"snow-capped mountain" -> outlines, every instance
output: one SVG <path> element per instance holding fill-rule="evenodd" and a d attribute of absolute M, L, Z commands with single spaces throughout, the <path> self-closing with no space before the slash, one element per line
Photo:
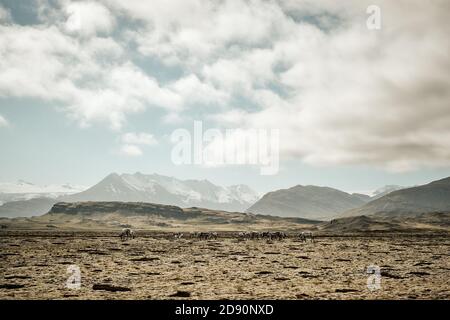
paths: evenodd
<path fill-rule="evenodd" d="M 374 191 L 372 195 L 372 199 L 377 199 L 382 197 L 383 196 L 395 191 L 400 190 L 407 188 L 407 187 L 396 185 L 386 185 Z"/>
<path fill-rule="evenodd" d="M 27 200 L 37 198 L 56 198 L 60 196 L 73 194 L 78 193 L 88 188 L 81 186 L 68 184 L 58 185 L 54 184 L 48 185 L 37 185 L 23 180 L 19 180 L 16 182 L 8 182 L 0 183 L 0 204 L 6 202 L 23 200 Z"/>
<path fill-rule="evenodd" d="M 258 194 L 245 185 L 237 185 L 225 187 L 215 185 L 207 180 L 181 180 L 171 177 L 156 174 L 146 175 L 138 172 L 134 174 L 120 174 L 113 173 L 109 175 L 97 184 L 90 188 L 82 192 L 68 196 L 61 197 L 61 200 L 68 201 L 130 201 L 149 202 L 187 207 L 202 207 L 212 209 L 235 211 L 243 211 L 259 199 Z"/>

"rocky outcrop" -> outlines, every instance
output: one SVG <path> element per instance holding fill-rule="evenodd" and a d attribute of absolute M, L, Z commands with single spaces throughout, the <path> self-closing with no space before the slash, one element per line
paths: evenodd
<path fill-rule="evenodd" d="M 180 207 L 174 206 L 156 204 L 139 202 L 77 202 L 75 203 L 62 202 L 54 204 L 49 213 L 52 214 L 64 214 L 73 215 L 77 214 L 82 215 L 89 215 L 113 213 L 118 213 L 124 215 L 154 215 L 167 218 L 173 218 L 180 219 L 189 217 L 193 217 L 192 214 L 186 214 Z"/>

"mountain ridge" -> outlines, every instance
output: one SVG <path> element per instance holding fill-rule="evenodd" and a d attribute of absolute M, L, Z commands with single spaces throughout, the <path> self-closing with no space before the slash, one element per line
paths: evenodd
<path fill-rule="evenodd" d="M 251 212 L 261 214 L 270 214 L 285 217 L 297 217 L 320 220 L 329 220 L 338 216 L 338 214 L 345 211 L 362 205 L 366 202 L 365 198 L 358 194 L 350 194 L 340 190 L 329 187 L 306 185 L 297 185 L 290 188 L 273 191 L 266 194 L 252 206 L 247 209 L 247 212 Z"/>
<path fill-rule="evenodd" d="M 182 180 L 172 177 L 156 174 L 147 175 L 137 172 L 133 174 L 123 173 L 111 173 L 93 186 L 80 192 L 52 197 L 41 197 L 39 201 L 31 201 L 27 199 L 21 199 L 7 202 L 0 206 L 0 216 L 10 217 L 21 216 L 26 217 L 40 215 L 48 212 L 53 205 L 58 202 L 106 201 L 140 202 L 155 203 L 185 207 L 203 207 L 211 209 L 233 211 L 244 211 L 259 198 L 258 194 L 249 187 L 242 184 L 225 187 L 216 185 L 206 179 L 200 180 Z"/>
<path fill-rule="evenodd" d="M 377 215 L 390 215 L 394 216 L 403 215 L 412 215 L 433 212 L 444 211 L 442 212 L 450 211 L 450 177 L 436 180 L 424 185 L 412 187 L 394 191 L 367 203 L 359 208 L 352 209 L 342 214 L 341 217 L 348 217 L 366 215 L 366 216 Z"/>
<path fill-rule="evenodd" d="M 155 174 L 146 175 L 139 172 L 133 174 L 122 174 L 112 173 L 95 185 L 88 189 L 77 194 L 61 197 L 60 201 L 69 201 L 73 202 L 90 200 L 95 201 L 123 201 L 127 202 L 132 201 L 157 203 L 185 207 L 195 206 L 221 210 L 243 211 L 250 205 L 257 200 L 258 194 L 249 187 L 245 185 L 235 185 L 226 187 L 218 186 L 207 180 L 182 180 L 172 177 Z"/>

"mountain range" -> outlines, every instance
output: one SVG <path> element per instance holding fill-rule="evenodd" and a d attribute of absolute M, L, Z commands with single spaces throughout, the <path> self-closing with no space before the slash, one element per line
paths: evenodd
<path fill-rule="evenodd" d="M 58 185 L 54 184 L 50 185 L 39 185 L 28 182 L 23 180 L 19 180 L 16 182 L 0 183 L 0 205 L 7 202 L 23 200 L 27 200 L 37 198 L 56 198 L 60 196 L 72 194 L 80 192 L 88 188 L 78 185 L 66 184 Z"/>
<path fill-rule="evenodd" d="M 393 217 L 418 215 L 423 213 L 450 212 L 450 177 L 419 186 L 407 188 L 391 185 L 379 189 L 371 196 L 355 193 L 348 193 L 327 187 L 297 185 L 291 188 L 269 192 L 262 197 L 245 185 L 237 185 L 226 187 L 218 186 L 206 180 L 183 180 L 156 174 L 147 175 L 138 172 L 134 174 L 120 174 L 112 173 L 95 185 L 81 192 L 57 195 L 56 197 L 43 197 L 7 202 L 0 206 L 0 217 L 37 216 L 48 212 L 56 202 L 66 202 L 70 203 L 90 201 L 139 202 L 176 206 L 182 208 L 192 207 L 233 212 L 244 212 L 255 214 L 329 221 L 347 217 L 364 216 Z M 29 191 L 32 187 L 27 183 L 22 183 L 22 188 Z"/>
<path fill-rule="evenodd" d="M 70 202 L 83 201 L 104 201 L 147 202 L 178 206 L 183 207 L 200 207 L 212 209 L 232 211 L 243 211 L 256 201 L 259 197 L 258 194 L 245 185 L 235 185 L 227 187 L 218 186 L 207 180 L 181 180 L 171 177 L 156 174 L 146 175 L 138 172 L 134 174 L 124 174 L 120 175 L 115 173 L 109 175 L 101 181 L 92 187 L 82 192 L 68 196 L 62 197 L 61 200 Z"/>
<path fill-rule="evenodd" d="M 218 186 L 207 180 L 181 180 L 171 177 L 156 174 L 146 175 L 138 172 L 134 174 L 120 174 L 112 173 L 95 185 L 81 192 L 49 198 L 44 196 L 39 199 L 11 201 L 0 206 L 0 216 L 10 217 L 21 216 L 34 216 L 47 213 L 56 202 L 104 201 L 145 202 L 185 207 L 201 207 L 210 209 L 243 212 L 260 197 L 257 193 L 245 185 L 235 185 L 227 187 Z"/>
<path fill-rule="evenodd" d="M 372 197 L 355 193 L 351 194 L 335 189 L 327 187 L 309 186 L 297 186 L 268 193 L 248 209 L 247 212 L 262 214 L 270 214 L 285 217 L 299 217 L 318 220 L 331 220 L 346 217 L 380 215 L 396 216 L 403 215 L 409 215 L 438 212 L 450 212 L 450 177 L 424 185 L 407 188 L 395 185 L 388 185 L 374 192 Z"/>

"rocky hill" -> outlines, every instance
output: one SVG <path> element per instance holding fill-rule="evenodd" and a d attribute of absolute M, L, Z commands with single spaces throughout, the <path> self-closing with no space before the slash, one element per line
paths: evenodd
<path fill-rule="evenodd" d="M 341 213 L 346 211 L 364 205 L 371 198 L 367 196 L 365 197 L 359 194 L 351 194 L 335 189 L 327 187 L 311 186 L 305 186 L 299 185 L 294 187 L 267 193 L 258 201 L 247 210 L 247 212 L 280 216 L 285 217 L 298 217 L 316 220 L 329 220 L 335 218 Z"/>
<path fill-rule="evenodd" d="M 84 202 L 70 203 L 62 202 L 54 205 L 48 213 L 41 216 L 28 218 L 0 219 L 2 228 L 14 230 L 16 229 L 73 230 L 117 230 L 124 227 L 129 227 L 146 230 L 170 230 L 174 229 L 189 230 L 249 230 L 272 229 L 285 230 L 307 228 L 317 225 L 321 222 L 297 218 L 285 218 L 237 212 L 231 212 L 194 207 L 186 208 L 151 203 L 129 202 Z"/>
<path fill-rule="evenodd" d="M 359 216 L 336 219 L 321 225 L 321 230 L 325 232 L 340 233 L 356 233 L 379 232 L 415 232 L 419 233 L 428 232 L 450 232 L 450 212 L 431 212 L 429 213 L 424 213 L 411 216 L 379 216 L 375 215 L 371 216 Z"/>
<path fill-rule="evenodd" d="M 342 214 L 343 217 L 367 215 L 365 216 L 377 215 L 390 216 L 413 215 L 434 212 L 450 212 L 450 177 L 444 179 L 438 180 L 425 185 L 394 191 L 367 203 L 359 208 L 353 209 Z"/>

